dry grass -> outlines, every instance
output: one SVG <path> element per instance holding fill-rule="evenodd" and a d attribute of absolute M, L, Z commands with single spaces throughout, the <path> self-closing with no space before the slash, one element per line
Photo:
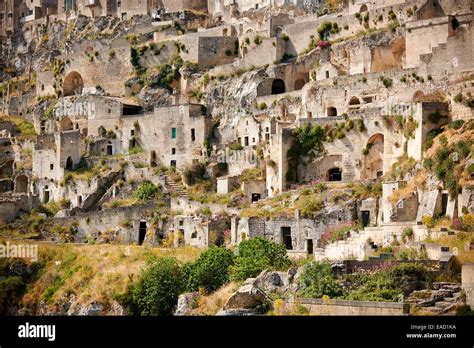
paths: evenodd
<path fill-rule="evenodd" d="M 407 185 L 399 189 L 395 190 L 389 198 L 392 205 L 395 205 L 399 200 L 409 198 L 411 194 L 421 187 L 425 186 L 428 176 L 425 171 L 421 171 L 412 179 L 407 183 Z"/>
<path fill-rule="evenodd" d="M 214 315 L 220 310 L 235 291 L 239 288 L 240 284 L 236 282 L 231 282 L 209 295 L 200 295 L 198 302 L 197 307 L 191 311 L 190 315 L 201 316 L 209 316 Z"/>
<path fill-rule="evenodd" d="M 78 303 L 85 304 L 97 302 L 108 308 L 114 301 L 115 296 L 124 292 L 130 281 L 137 277 L 149 258 L 153 256 L 167 256 L 176 257 L 179 261 L 186 262 L 196 259 L 202 253 L 199 249 L 188 247 L 173 249 L 146 248 L 134 246 L 100 245 L 62 245 L 40 244 L 39 249 L 39 261 L 44 263 L 45 267 L 39 278 L 29 288 L 23 299 L 23 303 L 29 307 L 35 307 L 41 300 L 45 300 L 50 308 L 54 308 L 65 302 L 70 294 L 74 294 L 77 298 Z"/>
<path fill-rule="evenodd" d="M 472 234 L 468 232 L 460 232 L 455 235 L 448 236 L 444 236 L 439 238 L 435 241 L 436 244 L 444 246 L 448 246 L 452 252 L 457 251 L 457 260 L 462 264 L 470 263 L 474 263 L 474 250 L 467 250 L 466 245 L 472 240 L 474 240 L 474 237 L 471 237 Z"/>

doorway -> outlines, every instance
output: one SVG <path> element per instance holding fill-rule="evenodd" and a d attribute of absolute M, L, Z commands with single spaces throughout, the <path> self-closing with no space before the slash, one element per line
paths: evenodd
<path fill-rule="evenodd" d="M 312 239 L 308 239 L 307 242 L 307 251 L 308 255 L 313 255 L 314 250 L 313 241 Z"/>
<path fill-rule="evenodd" d="M 370 223 L 370 211 L 363 211 L 361 212 L 362 214 L 362 222 L 364 227 L 367 227 Z"/>
<path fill-rule="evenodd" d="M 251 198 L 252 203 L 258 202 L 261 198 L 261 194 L 257 193 L 253 193 L 252 196 L 252 200 Z"/>
<path fill-rule="evenodd" d="M 282 240 L 287 250 L 293 250 L 292 240 L 291 235 L 291 227 L 282 227 L 281 230 Z"/>
<path fill-rule="evenodd" d="M 142 245 L 145 239 L 147 230 L 147 224 L 145 221 L 141 221 L 139 225 L 139 245 Z"/>

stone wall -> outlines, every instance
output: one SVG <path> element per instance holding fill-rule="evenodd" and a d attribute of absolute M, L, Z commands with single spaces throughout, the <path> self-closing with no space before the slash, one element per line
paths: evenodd
<path fill-rule="evenodd" d="M 386 302 L 357 301 L 335 300 L 330 300 L 310 299 L 302 298 L 300 300 L 300 304 L 307 308 L 310 315 L 327 315 L 332 316 L 334 315 L 339 316 L 343 315 L 368 316 L 394 316 L 409 315 L 409 304 L 402 303 Z"/>

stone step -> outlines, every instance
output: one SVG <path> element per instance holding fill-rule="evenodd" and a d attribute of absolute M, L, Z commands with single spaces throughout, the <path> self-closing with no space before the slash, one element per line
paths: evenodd
<path fill-rule="evenodd" d="M 444 308 L 436 307 L 426 307 L 423 309 L 431 312 L 433 312 L 438 313 L 442 311 L 443 309 Z"/>
<path fill-rule="evenodd" d="M 452 303 L 447 301 L 440 301 L 435 303 L 435 307 L 441 308 L 443 309 L 451 305 L 452 305 Z"/>

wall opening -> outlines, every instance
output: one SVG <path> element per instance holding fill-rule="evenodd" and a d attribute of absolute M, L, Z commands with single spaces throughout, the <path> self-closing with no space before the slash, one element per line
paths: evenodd
<path fill-rule="evenodd" d="M 106 151 L 108 156 L 112 156 L 113 154 L 113 146 L 109 140 L 109 143 L 107 145 L 107 151 Z"/>
<path fill-rule="evenodd" d="M 359 11 L 360 13 L 365 12 L 369 11 L 368 10 L 367 4 L 366 6 L 365 4 L 361 6 Z"/>
<path fill-rule="evenodd" d="M 44 191 L 43 192 L 43 204 L 45 204 L 49 202 L 50 200 L 50 191 L 46 189 L 48 187 L 46 187 Z"/>
<path fill-rule="evenodd" d="M 258 202 L 261 198 L 261 194 L 259 193 L 252 193 L 252 197 L 251 199 L 252 203 Z"/>
<path fill-rule="evenodd" d="M 355 108 L 359 108 L 361 103 L 360 104 L 360 100 L 356 97 L 352 97 L 349 102 L 349 107 Z"/>
<path fill-rule="evenodd" d="M 284 81 L 281 79 L 275 79 L 272 83 L 272 95 L 275 95 L 285 93 L 286 90 Z"/>
<path fill-rule="evenodd" d="M 283 244 L 284 244 L 287 250 L 293 250 L 292 240 L 291 235 L 291 227 L 281 227 L 281 232 Z"/>
<path fill-rule="evenodd" d="M 196 133 L 194 128 L 192 129 L 191 130 L 191 140 L 193 143 L 196 139 Z"/>
<path fill-rule="evenodd" d="M 336 117 L 337 115 L 337 109 L 334 107 L 331 107 L 327 108 L 327 116 L 330 117 Z"/>
<path fill-rule="evenodd" d="M 362 179 L 369 180 L 375 180 L 383 175 L 384 159 L 384 134 L 378 133 L 370 137 L 367 143 L 364 154 L 364 169 L 362 173 Z"/>
<path fill-rule="evenodd" d="M 333 182 L 337 182 L 342 181 L 342 170 L 339 168 L 333 168 L 328 171 L 328 181 Z"/>
<path fill-rule="evenodd" d="M 81 75 L 77 72 L 73 71 L 68 74 L 65 78 L 63 84 L 63 95 L 64 97 L 77 95 L 81 95 L 84 87 L 84 83 Z"/>
<path fill-rule="evenodd" d="M 361 211 L 362 217 L 362 222 L 364 227 L 367 227 L 370 223 L 370 211 Z"/>
<path fill-rule="evenodd" d="M 147 230 L 147 224 L 145 221 L 141 221 L 139 225 L 139 239 L 138 244 L 141 245 L 142 245 L 145 239 Z"/>
<path fill-rule="evenodd" d="M 447 212 L 448 196 L 448 194 L 447 193 L 443 193 L 441 197 L 441 211 L 440 216 L 445 216 Z"/>
<path fill-rule="evenodd" d="M 15 190 L 13 190 L 17 193 L 27 193 L 28 191 L 28 177 L 24 175 L 20 175 L 16 177 L 15 182 Z"/>
<path fill-rule="evenodd" d="M 73 170 L 73 161 L 71 157 L 68 157 L 66 161 L 66 170 L 71 171 Z"/>
<path fill-rule="evenodd" d="M 312 241 L 312 239 L 308 239 L 307 242 L 307 251 L 308 255 L 313 255 L 314 251 L 313 239 Z"/>
<path fill-rule="evenodd" d="M 70 118 L 66 117 L 64 117 L 60 122 L 60 129 L 63 133 L 65 131 L 69 131 L 73 130 L 73 123 Z"/>

